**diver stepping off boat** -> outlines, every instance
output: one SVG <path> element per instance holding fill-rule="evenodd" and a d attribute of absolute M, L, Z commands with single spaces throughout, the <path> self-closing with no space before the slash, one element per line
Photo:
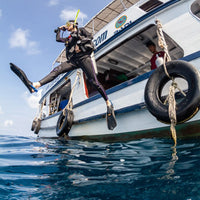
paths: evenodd
<path fill-rule="evenodd" d="M 10 63 L 11 69 L 22 81 L 29 90 L 32 93 L 42 86 L 50 82 L 55 79 L 59 75 L 71 71 L 75 69 L 81 68 L 86 75 L 90 84 L 99 92 L 104 99 L 106 103 L 107 107 L 107 112 L 106 117 L 107 121 L 108 129 L 113 130 L 117 125 L 115 117 L 114 108 L 112 104 L 108 98 L 106 93 L 103 87 L 98 80 L 95 71 L 91 58 L 91 54 L 94 46 L 92 40 L 93 39 L 92 35 L 83 28 L 78 28 L 78 24 L 74 20 L 70 20 L 65 25 L 61 26 L 55 30 L 56 34 L 56 41 L 59 42 L 65 43 L 66 49 L 66 56 L 68 60 L 56 67 L 46 76 L 38 82 L 33 82 L 29 81 L 25 74 L 22 70 L 12 63 Z M 60 37 L 60 31 L 69 31 L 70 35 L 66 38 Z"/>

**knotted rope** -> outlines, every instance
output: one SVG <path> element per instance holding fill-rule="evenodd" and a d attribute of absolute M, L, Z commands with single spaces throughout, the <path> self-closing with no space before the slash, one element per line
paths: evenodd
<path fill-rule="evenodd" d="M 171 61 L 171 58 L 168 51 L 168 47 L 164 36 L 161 22 L 158 20 L 156 20 L 157 28 L 158 41 L 158 45 L 165 51 L 163 64 L 165 73 L 172 81 L 172 83 L 169 89 L 169 94 L 164 103 L 165 105 L 168 101 L 169 106 L 168 108 L 168 112 L 171 124 L 170 127 L 171 134 L 174 141 L 174 145 L 176 146 L 177 142 L 176 130 L 175 127 L 177 123 L 176 114 L 176 106 L 175 93 L 175 89 L 177 88 L 183 93 L 178 87 L 176 82 L 175 82 L 174 78 L 170 76 L 167 70 L 166 63 L 166 62 Z"/>
<path fill-rule="evenodd" d="M 46 101 L 45 97 L 44 99 L 41 106 L 40 111 L 39 118 L 37 119 L 41 120 L 42 119 L 43 109 L 44 106 L 46 102 Z"/>
<path fill-rule="evenodd" d="M 46 102 L 46 101 L 45 97 L 44 99 L 39 110 L 39 112 L 35 117 L 33 121 L 42 120 L 43 108 Z"/>
<path fill-rule="evenodd" d="M 161 22 L 158 20 L 156 20 L 157 28 L 158 44 L 164 51 L 165 52 L 164 57 L 164 62 L 163 64 L 166 75 L 171 79 L 172 79 L 168 73 L 166 65 L 166 60 L 167 62 L 172 60 L 171 59 L 171 58 L 168 51 L 168 46 L 165 40 L 165 37 L 164 36 Z"/>
<path fill-rule="evenodd" d="M 81 79 L 81 74 L 80 70 L 77 70 L 77 74 L 73 85 L 71 91 L 68 103 L 63 110 L 63 115 L 66 116 L 66 110 L 68 110 L 72 111 L 73 107 L 72 100 L 73 93 L 76 85 L 78 82 L 80 85 Z"/>
<path fill-rule="evenodd" d="M 176 113 L 176 105 L 175 94 L 175 90 L 177 85 L 174 80 L 173 78 L 172 83 L 169 89 L 168 101 L 169 105 L 168 109 L 169 117 L 171 122 L 170 129 L 172 137 L 174 141 L 174 145 L 176 146 L 177 142 L 176 130 L 175 127 L 177 122 Z"/>

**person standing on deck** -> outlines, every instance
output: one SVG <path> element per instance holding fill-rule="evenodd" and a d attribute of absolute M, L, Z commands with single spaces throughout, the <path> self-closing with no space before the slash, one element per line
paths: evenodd
<path fill-rule="evenodd" d="M 163 64 L 164 60 L 164 56 L 165 52 L 163 51 L 159 51 L 159 52 L 157 51 L 155 43 L 154 43 L 151 41 L 150 41 L 146 43 L 146 46 L 153 55 L 150 61 L 151 63 L 151 70 L 153 70 L 157 68 L 158 67 Z"/>

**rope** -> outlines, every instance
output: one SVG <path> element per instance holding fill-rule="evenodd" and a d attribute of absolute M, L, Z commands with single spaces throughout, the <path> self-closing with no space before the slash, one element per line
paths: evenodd
<path fill-rule="evenodd" d="M 167 61 L 171 61 L 171 58 L 168 51 L 168 46 L 165 40 L 165 37 L 164 36 L 161 22 L 158 20 L 156 20 L 157 28 L 158 41 L 158 45 L 163 49 L 166 54 L 166 57 Z"/>
<path fill-rule="evenodd" d="M 176 108 L 175 91 L 177 87 L 181 93 L 185 95 L 178 87 L 176 82 L 175 82 L 174 78 L 170 76 L 167 70 L 166 63 L 166 62 L 171 61 L 171 58 L 168 51 L 168 47 L 163 33 L 162 26 L 161 22 L 158 20 L 156 20 L 157 28 L 158 41 L 158 45 L 163 49 L 165 53 L 164 56 L 164 60 L 163 64 L 165 73 L 172 81 L 172 83 L 169 89 L 169 94 L 164 103 L 165 104 L 166 104 L 168 100 L 169 107 L 168 105 L 168 112 L 171 124 L 170 127 L 171 134 L 174 141 L 174 146 L 176 146 L 177 142 L 176 130 L 175 127 L 177 123 L 176 114 Z"/>
<path fill-rule="evenodd" d="M 172 79 L 168 73 L 166 65 L 166 60 L 167 62 L 172 60 L 171 59 L 171 58 L 168 51 L 168 46 L 165 40 L 165 37 L 164 36 L 161 22 L 158 20 L 156 20 L 157 28 L 158 44 L 164 51 L 165 52 L 164 56 L 164 60 L 163 67 L 164 65 L 165 74 L 171 79 Z"/>
<path fill-rule="evenodd" d="M 168 99 L 169 105 L 168 110 L 169 116 L 171 123 L 170 128 L 173 140 L 174 140 L 174 144 L 176 147 L 177 141 L 176 131 L 175 127 L 177 122 L 176 115 L 176 107 L 175 94 L 176 84 L 173 79 L 173 81 L 169 89 L 169 94 Z"/>
<path fill-rule="evenodd" d="M 42 115 L 43 111 L 42 113 L 44 105 L 46 101 L 45 97 L 44 99 L 41 106 L 40 111 L 39 118 L 37 118 L 41 120 L 42 119 Z"/>
<path fill-rule="evenodd" d="M 38 123 L 39 120 L 42 120 L 43 109 L 45 102 L 46 104 L 46 100 L 45 97 L 42 103 L 40 108 L 40 112 L 36 115 L 33 121 L 34 122 Z"/>
<path fill-rule="evenodd" d="M 74 84 L 73 84 L 70 95 L 68 103 L 63 110 L 63 115 L 66 116 L 66 110 L 71 110 L 71 112 L 73 108 L 72 99 L 73 93 L 76 85 L 78 81 L 79 85 L 81 81 L 81 74 L 80 70 L 77 70 L 77 73 Z"/>
<path fill-rule="evenodd" d="M 43 108 L 46 101 L 46 99 L 44 98 L 43 102 L 42 103 L 40 108 L 40 112 L 37 114 L 37 116 L 36 115 L 33 121 L 41 120 L 42 119 L 42 114 L 43 114 Z M 38 117 L 37 117 L 38 116 Z"/>

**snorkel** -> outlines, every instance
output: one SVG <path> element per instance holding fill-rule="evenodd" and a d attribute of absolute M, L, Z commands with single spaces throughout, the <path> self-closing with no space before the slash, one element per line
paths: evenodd
<path fill-rule="evenodd" d="M 75 20 L 74 21 L 74 25 L 75 27 L 76 23 L 80 10 L 81 9 L 78 9 Z"/>

